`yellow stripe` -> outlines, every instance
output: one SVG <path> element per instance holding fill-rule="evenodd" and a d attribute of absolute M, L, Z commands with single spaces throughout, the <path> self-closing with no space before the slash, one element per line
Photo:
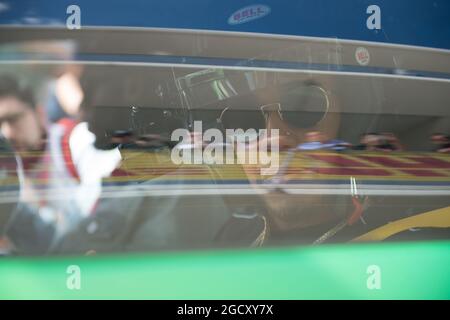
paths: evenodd
<path fill-rule="evenodd" d="M 450 207 L 443 208 L 417 215 L 392 222 L 386 225 L 371 231 L 363 235 L 352 240 L 352 242 L 381 241 L 393 235 L 411 228 L 427 227 L 448 228 L 450 227 Z"/>

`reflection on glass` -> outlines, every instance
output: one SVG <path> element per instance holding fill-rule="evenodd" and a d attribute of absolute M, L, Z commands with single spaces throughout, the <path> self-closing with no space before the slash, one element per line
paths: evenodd
<path fill-rule="evenodd" d="M 83 51 L 94 50 L 78 38 L 70 47 L 41 43 L 39 51 L 32 43 L 2 48 L 0 71 L 0 210 L 1 250 L 7 254 L 44 254 L 91 253 L 291 245 L 370 240 L 377 228 L 387 227 L 390 222 L 418 216 L 449 205 L 450 176 L 449 139 L 450 118 L 448 81 L 391 75 L 353 74 L 338 71 L 346 50 L 325 49 L 325 44 L 305 42 L 296 49 L 282 48 L 241 59 L 232 66 L 221 66 L 216 57 L 205 57 L 201 67 L 174 62 L 133 64 L 128 61 L 107 61 L 108 56 Z M 261 174 L 262 162 L 238 163 L 234 151 L 239 140 L 208 141 L 203 134 L 213 128 L 226 137 L 227 130 L 241 129 L 246 138 L 244 151 L 249 153 L 277 144 L 280 159 L 278 171 L 269 177 Z M 432 229 L 414 222 L 380 240 L 449 239 L 445 221 L 437 219 Z M 224 163 L 173 163 L 173 153 L 185 151 L 201 155 L 221 151 L 228 157 Z M 186 129 L 191 142 L 180 147 L 172 135 L 176 129 Z M 94 61 L 76 62 L 71 59 L 78 54 L 91 53 Z M 326 69 L 315 73 L 312 66 L 327 62 Z M 270 130 L 278 130 L 279 135 L 271 137 Z M 194 127 L 196 120 L 201 122 L 201 130 Z"/>

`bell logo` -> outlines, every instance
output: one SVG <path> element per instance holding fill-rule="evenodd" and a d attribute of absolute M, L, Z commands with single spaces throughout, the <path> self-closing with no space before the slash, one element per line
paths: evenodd
<path fill-rule="evenodd" d="M 261 18 L 269 14 L 271 10 L 270 7 L 266 6 L 267 5 L 255 4 L 257 5 L 253 5 L 242 8 L 238 10 L 231 15 L 228 20 L 228 24 L 233 25 L 241 24 L 244 23 L 257 19 Z"/>

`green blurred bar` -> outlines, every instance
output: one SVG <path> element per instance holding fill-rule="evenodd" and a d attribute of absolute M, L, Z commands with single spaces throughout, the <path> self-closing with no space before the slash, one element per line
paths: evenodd
<path fill-rule="evenodd" d="M 238 250 L 227 250 L 114 255 L 31 258 L 19 258 L 3 257 L 0 261 L 0 299 L 7 299 L 450 299 L 450 242 L 416 242 L 404 243 L 361 244 Z M 69 290 L 66 285 L 68 275 L 66 271 L 69 265 L 78 265 L 81 270 L 81 290 Z M 381 272 L 381 288 L 369 290 L 367 286 L 367 268 L 371 265 L 377 265 Z"/>

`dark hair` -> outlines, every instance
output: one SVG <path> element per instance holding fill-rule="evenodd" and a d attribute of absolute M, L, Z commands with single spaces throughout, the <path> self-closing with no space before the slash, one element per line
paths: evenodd
<path fill-rule="evenodd" d="M 6 75 L 2 75 L 0 78 L 0 97 L 4 97 L 11 96 L 16 98 L 25 103 L 29 108 L 35 109 L 35 102 L 34 98 L 33 93 L 30 88 L 22 88 L 16 80 L 12 76 Z"/>

